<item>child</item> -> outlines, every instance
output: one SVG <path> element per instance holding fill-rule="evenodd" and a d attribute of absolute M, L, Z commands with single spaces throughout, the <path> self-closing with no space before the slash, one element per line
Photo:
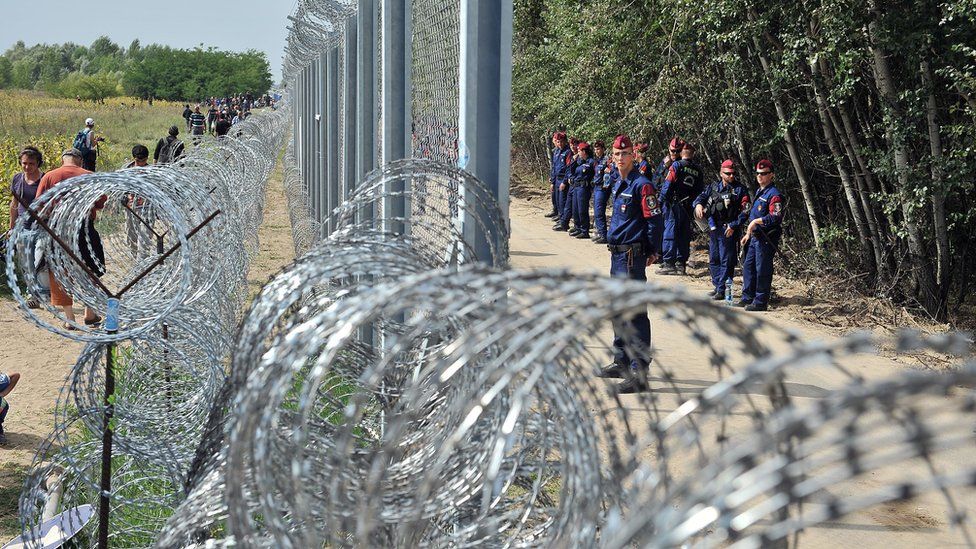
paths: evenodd
<path fill-rule="evenodd" d="M 12 391 L 19 381 L 20 373 L 13 373 L 9 375 L 0 372 L 0 445 L 6 444 L 6 437 L 3 428 L 3 424 L 10 406 L 4 398 Z"/>

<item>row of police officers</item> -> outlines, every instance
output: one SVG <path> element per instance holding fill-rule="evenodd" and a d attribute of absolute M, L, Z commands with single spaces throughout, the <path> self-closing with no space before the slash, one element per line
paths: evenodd
<path fill-rule="evenodd" d="M 703 168 L 695 161 L 695 146 L 677 137 L 670 141 L 666 156 L 653 169 L 647 158 L 648 145 L 640 143 L 635 145 L 627 135 L 617 135 L 608 156 L 603 142 L 588 143 L 569 139 L 564 132 L 556 132 L 552 137 L 554 146 L 550 176 L 552 209 L 546 216 L 557 220 L 553 230 L 567 232 L 571 236 L 607 245 L 611 254 L 610 276 L 646 281 L 646 268 L 660 259 L 659 275 L 684 275 L 690 252 L 694 217 L 707 224 L 709 232 L 709 265 L 713 290 L 707 294 L 711 299 L 722 300 L 739 259 L 740 247 L 747 247 L 742 267 L 742 292 L 737 304 L 749 311 L 766 311 L 770 295 L 773 272 L 773 260 L 782 230 L 783 198 L 774 185 L 773 163 L 764 159 L 756 165 L 757 190 L 752 195 L 738 179 L 733 161 L 727 159 L 721 164 L 719 180 L 705 185 Z M 622 379 L 616 389 L 620 394 L 648 391 L 647 375 L 650 362 L 650 323 L 646 312 L 614 323 L 614 362 L 599 371 L 600 377 Z M 593 228 L 589 222 L 592 197 Z"/>

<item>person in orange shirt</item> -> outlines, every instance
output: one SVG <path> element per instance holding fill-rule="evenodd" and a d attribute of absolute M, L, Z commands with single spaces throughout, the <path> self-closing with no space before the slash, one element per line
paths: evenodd
<path fill-rule="evenodd" d="M 41 178 L 36 195 L 39 199 L 47 191 L 65 180 L 92 172 L 82 168 L 83 157 L 80 151 L 74 148 L 68 148 L 62 155 L 62 166 L 48 172 Z M 73 330 L 76 319 L 73 309 L 73 299 L 50 273 L 51 304 L 56 307 L 61 307 L 66 317 L 70 322 L 65 324 L 65 329 Z M 100 276 L 104 273 L 104 255 L 102 251 L 101 242 L 95 233 L 96 238 L 80 246 L 84 260 L 95 273 Z M 89 234 L 94 233 L 93 225 L 95 217 L 95 210 L 103 208 L 107 197 L 102 197 L 96 204 L 87 223 L 83 224 L 79 238 L 85 235 L 86 229 Z M 90 307 L 86 307 L 84 320 L 86 325 L 96 325 L 101 319 Z M 91 247 L 100 263 L 90 260 L 85 251 Z"/>

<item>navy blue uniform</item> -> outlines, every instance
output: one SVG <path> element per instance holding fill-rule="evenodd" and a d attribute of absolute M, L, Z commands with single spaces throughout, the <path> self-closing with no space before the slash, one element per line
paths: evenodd
<path fill-rule="evenodd" d="M 572 156 L 567 171 L 567 175 L 564 181 L 566 187 L 562 192 L 562 204 L 558 220 L 559 224 L 565 227 L 569 225 L 569 221 L 574 218 L 573 214 L 577 187 L 574 183 L 574 175 L 579 166 L 582 161 Z"/>
<path fill-rule="evenodd" d="M 663 187 L 664 179 L 673 161 L 670 155 L 666 155 L 658 165 L 650 179 L 654 188 L 660 191 Z M 659 232 L 658 242 L 656 244 L 658 252 L 662 257 L 667 251 L 664 240 L 664 230 Z M 668 214 L 668 209 L 667 205 L 662 200 L 660 203 L 662 219 L 666 219 Z"/>
<path fill-rule="evenodd" d="M 743 286 L 741 302 L 760 306 L 767 306 L 770 295 L 773 272 L 773 260 L 782 231 L 783 197 L 776 187 L 771 185 L 763 189 L 757 190 L 747 219 L 750 224 L 755 219 L 762 218 L 763 225 L 754 227 L 752 236 L 747 244 L 748 248 L 743 266 Z"/>
<path fill-rule="evenodd" d="M 608 246 L 611 252 L 611 277 L 624 277 L 636 280 L 646 281 L 646 259 L 656 252 L 655 242 L 661 229 L 661 214 L 656 191 L 650 181 L 639 173 L 635 166 L 625 178 L 618 178 L 611 190 L 613 212 L 607 234 Z M 650 325 L 646 310 L 628 319 L 614 321 L 615 338 L 613 342 L 615 363 L 635 370 L 646 371 L 650 360 Z M 642 345 L 640 349 L 634 349 L 634 334 Z M 625 348 L 625 335 L 631 344 Z"/>
<path fill-rule="evenodd" d="M 709 256 L 709 265 L 713 287 L 720 295 L 724 295 L 726 280 L 734 278 L 734 271 L 738 258 L 742 223 L 746 222 L 750 208 L 750 198 L 747 189 L 736 180 L 727 186 L 723 181 L 719 180 L 707 186 L 693 202 L 693 207 L 700 205 L 704 208 L 710 231 Z M 732 229 L 731 235 L 726 237 L 727 229 Z"/>
<path fill-rule="evenodd" d="M 590 226 L 589 206 L 593 185 L 592 181 L 594 176 L 595 166 L 594 159 L 578 160 L 572 176 L 572 182 L 574 187 L 572 215 L 575 227 L 579 229 L 588 237 Z"/>
<path fill-rule="evenodd" d="M 593 185 L 593 194 L 594 222 L 598 238 L 599 237 L 605 238 L 607 231 L 607 221 L 606 212 L 607 202 L 612 184 L 616 177 L 617 173 L 616 168 L 612 163 L 608 156 L 594 158 L 596 165 L 592 181 Z M 611 171 L 606 171 L 609 166 Z"/>
<path fill-rule="evenodd" d="M 563 148 L 558 148 L 553 151 L 550 180 L 552 187 L 552 198 L 553 211 L 558 212 L 562 211 L 564 197 L 564 193 L 560 191 L 559 187 L 566 179 L 568 175 L 568 171 L 572 158 L 572 151 L 568 145 Z"/>
<path fill-rule="evenodd" d="M 701 168 L 691 159 L 681 159 L 672 163 L 664 180 L 660 194 L 661 201 L 667 205 L 667 213 L 664 223 L 664 249 L 662 262 L 669 265 L 685 265 L 690 255 L 691 227 L 692 220 L 691 202 L 700 193 L 703 186 L 703 174 Z"/>

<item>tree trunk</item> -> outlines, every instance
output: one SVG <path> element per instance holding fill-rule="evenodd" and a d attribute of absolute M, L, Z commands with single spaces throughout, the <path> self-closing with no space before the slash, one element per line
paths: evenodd
<path fill-rule="evenodd" d="M 932 184 L 932 202 L 934 226 L 936 237 L 936 279 L 944 294 L 950 268 L 949 248 L 945 209 L 946 192 L 944 187 L 943 156 L 943 147 L 940 132 L 940 127 L 937 120 L 938 108 L 929 62 L 923 59 L 920 64 L 920 71 L 924 85 L 928 93 L 926 112 L 930 149 L 932 160 L 931 164 Z"/>
<path fill-rule="evenodd" d="M 897 181 L 902 198 L 901 207 L 905 228 L 907 232 L 912 271 L 918 284 L 918 299 L 923 308 L 931 315 L 939 319 L 944 313 L 926 251 L 925 244 L 916 217 L 907 199 L 915 194 L 911 188 L 910 173 L 910 161 L 907 147 L 903 140 L 892 131 L 891 124 L 887 122 L 885 130 L 886 139 L 893 153 Z M 879 11 L 876 0 L 868 0 L 873 19 L 868 24 L 869 39 L 877 87 L 889 115 L 890 122 L 901 121 L 904 117 L 898 102 L 898 94 L 891 75 L 886 52 L 880 45 Z"/>
<path fill-rule="evenodd" d="M 822 248 L 816 205 L 817 203 L 813 189 L 805 170 L 787 117 L 785 108 L 776 83 L 771 72 L 769 61 L 765 55 L 757 37 L 753 35 L 753 42 L 769 87 L 778 119 L 784 130 L 784 140 L 795 172 L 799 183 L 813 234 L 814 244 L 817 249 Z M 750 9 L 748 13 L 750 20 L 755 20 L 754 12 Z"/>
<path fill-rule="evenodd" d="M 839 145 L 829 118 L 827 103 L 823 95 L 822 87 L 819 82 L 819 71 L 816 65 L 816 61 L 811 60 L 813 92 L 817 106 L 823 134 L 834 159 L 855 227 L 861 240 L 861 252 L 872 274 L 877 274 L 878 267 L 881 263 L 881 253 L 868 229 L 866 219 L 849 173 L 844 162 L 844 154 Z"/>

